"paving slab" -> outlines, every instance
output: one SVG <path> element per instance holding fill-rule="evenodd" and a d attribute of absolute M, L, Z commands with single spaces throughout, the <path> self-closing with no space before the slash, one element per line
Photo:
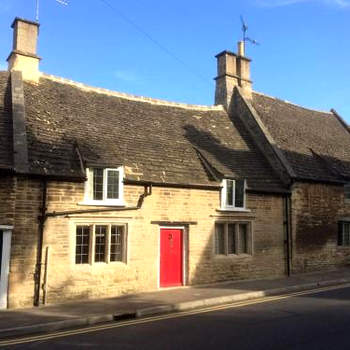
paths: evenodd
<path fill-rule="evenodd" d="M 299 290 L 316 288 L 322 286 L 350 283 L 350 267 L 331 271 L 302 274 L 286 277 L 256 280 L 233 281 L 206 285 L 159 290 L 154 292 L 141 293 L 109 298 L 69 302 L 68 303 L 21 309 L 0 311 L 0 338 L 13 337 L 89 325 L 104 322 L 113 321 L 127 317 L 141 317 L 175 311 L 191 309 L 249 299 L 262 297 L 267 295 L 280 294 Z"/>

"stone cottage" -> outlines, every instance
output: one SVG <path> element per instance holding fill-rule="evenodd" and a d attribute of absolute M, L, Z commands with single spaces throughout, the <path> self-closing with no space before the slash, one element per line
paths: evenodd
<path fill-rule="evenodd" d="M 115 296 L 133 292 L 235 279 L 269 277 L 347 264 L 349 251 L 350 199 L 350 144 L 349 131 L 338 114 L 312 111 L 254 92 L 249 71 L 250 60 L 244 56 L 244 45 L 240 44 L 237 55 L 227 51 L 218 54 L 218 75 L 216 79 L 216 100 L 214 106 L 189 105 L 139 97 L 89 86 L 40 72 L 36 47 L 39 24 L 16 17 L 12 26 L 14 30 L 13 49 L 8 59 L 8 71 L 0 73 L 0 308 L 12 308 L 77 299 Z"/>

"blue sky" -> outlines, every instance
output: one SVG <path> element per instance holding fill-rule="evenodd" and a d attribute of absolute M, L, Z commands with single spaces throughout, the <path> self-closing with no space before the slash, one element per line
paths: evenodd
<path fill-rule="evenodd" d="M 118 1 L 114 0 L 68 0 L 69 6 L 60 5 L 56 0 L 40 0 L 40 24 L 39 54 L 42 58 L 41 71 L 93 85 L 144 96 L 197 104 L 212 104 L 214 97 L 216 66 L 215 55 L 225 49 L 236 51 L 236 43 L 241 37 L 240 14 L 244 16 L 249 26 L 248 35 L 262 44 L 247 47 L 247 55 L 253 60 L 251 70 L 255 90 L 315 109 L 328 110 L 334 107 L 350 124 L 350 40 L 350 0 L 179 0 L 175 1 L 145 0 Z M 12 32 L 10 25 L 15 15 L 33 20 L 35 16 L 35 0 L 0 0 L 0 68 L 5 68 L 6 59 L 11 50 Z"/>

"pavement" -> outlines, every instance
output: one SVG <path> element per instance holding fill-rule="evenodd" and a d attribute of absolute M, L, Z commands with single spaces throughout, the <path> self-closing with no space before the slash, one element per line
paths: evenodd
<path fill-rule="evenodd" d="M 0 339 L 12 338 L 67 329 L 77 328 L 100 323 L 115 322 L 122 320 L 149 316 L 167 313 L 194 309 L 246 300 L 316 288 L 350 283 L 350 267 L 331 271 L 302 274 L 285 277 L 270 279 L 235 281 L 226 282 L 208 285 L 203 285 L 170 289 L 164 289 L 153 292 L 135 294 L 103 299 L 79 301 L 30 308 L 0 311 Z"/>

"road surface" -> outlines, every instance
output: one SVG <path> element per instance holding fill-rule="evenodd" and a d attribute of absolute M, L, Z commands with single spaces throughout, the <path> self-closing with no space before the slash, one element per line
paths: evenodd
<path fill-rule="evenodd" d="M 100 350 L 109 349 L 148 349 L 152 350 L 179 349 L 237 349 L 241 350 L 250 349 L 306 349 L 310 350 L 335 349 L 350 349 L 350 287 L 346 286 L 325 288 L 321 291 L 308 291 L 285 296 L 271 297 L 201 310 L 122 322 L 92 327 L 88 329 L 57 333 L 36 338 L 18 339 L 16 344 L 0 347 L 13 350 L 22 349 L 96 349 Z"/>

